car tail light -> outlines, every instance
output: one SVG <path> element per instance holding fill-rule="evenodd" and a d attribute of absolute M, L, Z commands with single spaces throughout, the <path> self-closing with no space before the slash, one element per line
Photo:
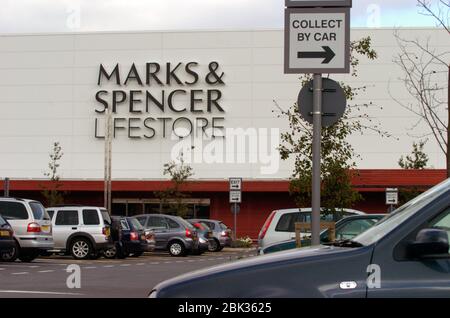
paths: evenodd
<path fill-rule="evenodd" d="M 110 236 L 110 228 L 108 227 L 103 227 L 102 230 L 102 234 L 106 236 Z"/>
<path fill-rule="evenodd" d="M 221 234 L 222 237 L 228 237 L 229 236 L 229 232 L 227 231 L 222 231 Z"/>
<path fill-rule="evenodd" d="M 146 232 L 145 235 L 147 243 L 148 242 L 150 242 L 154 240 L 154 234 L 150 232 Z"/>
<path fill-rule="evenodd" d="M 135 241 L 139 240 L 139 236 L 138 233 L 133 231 L 134 232 L 130 232 L 130 239 L 131 241 Z"/>
<path fill-rule="evenodd" d="M 193 235 L 190 229 L 186 229 L 185 232 L 186 238 L 192 238 Z"/>
<path fill-rule="evenodd" d="M 275 211 L 273 211 L 266 220 L 258 236 L 259 239 L 263 239 L 265 236 L 268 229 L 269 228 L 272 221 L 275 215 Z"/>
<path fill-rule="evenodd" d="M 39 224 L 34 222 L 30 223 L 29 223 L 27 227 L 27 232 L 32 233 L 36 233 L 41 232 L 41 228 Z"/>

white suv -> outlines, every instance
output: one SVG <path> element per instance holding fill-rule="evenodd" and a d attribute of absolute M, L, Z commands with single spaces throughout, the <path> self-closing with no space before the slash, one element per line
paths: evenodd
<path fill-rule="evenodd" d="M 49 216 L 40 202 L 34 200 L 6 197 L 0 197 L 0 215 L 10 223 L 14 231 L 14 236 L 17 246 L 15 250 L 19 259 L 24 262 L 30 262 L 40 255 L 53 248 L 52 230 L 51 221 Z"/>
<path fill-rule="evenodd" d="M 62 206 L 47 208 L 47 212 L 52 217 L 54 248 L 51 252 L 64 253 L 70 254 L 76 259 L 98 258 L 104 251 L 112 247 L 112 241 L 110 235 L 111 218 L 107 210 L 99 207 L 83 206 Z"/>
<path fill-rule="evenodd" d="M 295 239 L 295 222 L 302 222 L 311 223 L 311 208 L 303 208 L 301 209 L 296 208 L 292 209 L 273 210 L 266 220 L 258 235 L 258 251 L 269 245 L 288 240 Z M 335 222 L 344 217 L 352 215 L 363 215 L 366 213 L 351 209 L 339 209 L 339 213 L 334 215 L 330 214 L 321 214 L 321 221 L 333 221 Z M 309 234 L 307 233 L 301 233 L 302 237 Z"/>

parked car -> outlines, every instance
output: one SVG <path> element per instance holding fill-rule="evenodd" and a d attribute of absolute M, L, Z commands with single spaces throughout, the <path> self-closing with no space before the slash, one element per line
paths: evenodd
<path fill-rule="evenodd" d="M 144 229 L 153 231 L 155 236 L 155 250 L 161 250 L 168 251 L 173 256 L 184 256 L 198 249 L 199 239 L 196 229 L 188 222 L 180 217 L 171 215 L 156 214 L 137 215 L 136 217 L 144 228 Z"/>
<path fill-rule="evenodd" d="M 212 231 L 211 230 L 204 222 L 198 222 L 190 220 L 186 220 L 190 223 L 196 228 L 199 238 L 199 247 L 197 251 L 193 253 L 195 253 L 199 255 L 206 251 L 210 249 L 211 244 L 214 244 L 215 242 Z"/>
<path fill-rule="evenodd" d="M 144 252 L 149 252 L 154 250 L 155 246 L 155 241 L 153 232 L 144 229 L 137 219 L 133 217 L 111 216 L 112 223 L 111 228 L 111 237 L 114 243 L 114 246 L 104 252 L 104 256 L 109 259 L 118 258 L 123 259 L 129 256 L 137 257 L 141 256 Z"/>
<path fill-rule="evenodd" d="M 0 261 L 4 261 L 11 262 L 15 261 L 17 257 L 17 245 L 14 239 L 14 232 L 10 224 L 0 215 Z"/>
<path fill-rule="evenodd" d="M 211 230 L 213 235 L 214 241 L 211 242 L 209 246 L 209 251 L 213 252 L 217 252 L 222 250 L 225 246 L 231 246 L 232 238 L 232 230 L 226 225 L 221 221 L 217 220 L 205 219 L 191 219 L 188 221 L 198 222 L 202 222 L 206 224 Z"/>
<path fill-rule="evenodd" d="M 47 208 L 47 212 L 52 215 L 53 233 L 54 248 L 51 252 L 70 254 L 73 258 L 78 259 L 97 258 L 106 250 L 113 246 L 110 234 L 111 219 L 107 210 L 101 207 L 68 205 Z"/>
<path fill-rule="evenodd" d="M 351 239 L 373 226 L 387 214 L 368 214 L 366 215 L 357 215 L 345 217 L 335 223 L 335 241 L 339 241 Z M 258 253 L 262 255 L 280 251 L 292 249 L 296 248 L 296 239 L 270 244 L 264 248 L 258 248 Z M 327 229 L 320 233 L 320 239 L 322 244 L 330 243 L 329 230 Z M 301 247 L 310 246 L 311 242 L 310 238 L 304 238 L 301 241 Z"/>
<path fill-rule="evenodd" d="M 153 298 L 166 297 L 192 298 L 203 297 L 223 298 L 328 297 L 358 297 L 362 298 L 393 297 L 412 297 L 447 298 L 450 294 L 450 255 L 449 246 L 450 224 L 450 178 L 400 207 L 369 229 L 350 240 L 341 241 L 329 246 L 321 246 L 292 250 L 271 254 L 213 267 L 180 276 L 161 283 L 153 288 L 149 296 Z"/>
<path fill-rule="evenodd" d="M 53 248 L 52 229 L 51 222 L 49 217 L 41 203 L 34 200 L 6 197 L 0 198 L 0 215 L 9 222 L 14 232 L 14 236 L 16 244 L 17 256 L 22 262 L 30 262 L 43 253 Z"/>
<path fill-rule="evenodd" d="M 261 250 L 272 244 L 286 241 L 291 239 L 295 239 L 295 223 L 302 222 L 311 223 L 311 208 L 306 208 L 300 209 L 296 208 L 294 209 L 289 209 L 275 210 L 269 215 L 259 233 L 258 238 L 258 246 Z M 338 211 L 340 213 L 328 214 L 321 213 L 321 221 L 336 222 L 344 217 L 352 215 L 365 215 L 365 213 L 360 211 L 349 209 L 343 209 Z M 301 233 L 301 237 L 303 237 L 310 234 L 306 233 Z"/>

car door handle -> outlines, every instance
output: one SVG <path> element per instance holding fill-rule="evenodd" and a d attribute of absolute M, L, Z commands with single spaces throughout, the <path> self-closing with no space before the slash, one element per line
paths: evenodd
<path fill-rule="evenodd" d="M 72 227 L 72 230 L 77 230 L 77 227 Z"/>

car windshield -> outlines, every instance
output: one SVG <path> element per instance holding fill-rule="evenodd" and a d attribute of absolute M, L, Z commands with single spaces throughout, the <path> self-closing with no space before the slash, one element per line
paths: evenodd
<path fill-rule="evenodd" d="M 203 222 L 199 222 L 204 228 L 206 231 L 210 231 L 211 230 L 209 226 L 205 223 Z"/>
<path fill-rule="evenodd" d="M 388 234 L 397 227 L 399 226 L 409 218 L 429 204 L 438 197 L 450 189 L 450 179 L 447 180 L 432 188 L 408 202 L 377 223 L 372 227 L 354 238 L 353 241 L 357 242 L 363 245 L 370 245 L 376 242 Z"/>
<path fill-rule="evenodd" d="M 107 225 L 111 225 L 112 224 L 110 216 L 107 210 L 103 209 L 102 208 L 101 213 L 104 221 Z"/>
<path fill-rule="evenodd" d="M 128 218 L 128 222 L 131 224 L 134 229 L 140 231 L 140 230 L 144 230 L 143 226 L 141 224 L 138 220 L 139 219 L 133 218 Z"/>
<path fill-rule="evenodd" d="M 35 201 L 29 203 L 32 210 L 33 215 L 35 219 L 40 220 L 44 219 L 49 220 L 50 218 L 50 217 L 43 206 L 40 202 L 35 202 Z"/>
<path fill-rule="evenodd" d="M 227 230 L 228 228 L 224 223 L 220 222 L 219 224 L 222 230 Z"/>

